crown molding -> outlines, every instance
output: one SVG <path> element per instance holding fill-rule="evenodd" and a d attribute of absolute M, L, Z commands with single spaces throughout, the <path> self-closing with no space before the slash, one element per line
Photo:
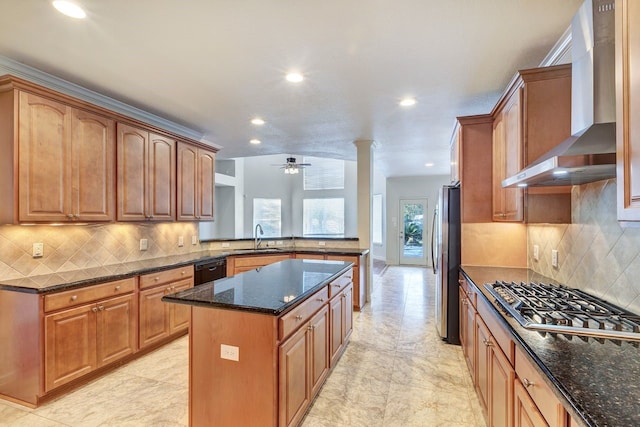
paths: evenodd
<path fill-rule="evenodd" d="M 559 39 L 542 61 L 540 64 L 540 67 L 544 67 L 561 64 L 568 63 L 567 56 L 570 52 L 572 43 L 571 44 L 572 37 L 571 30 L 570 25 L 561 36 Z"/>
<path fill-rule="evenodd" d="M 9 74 L 48 88 L 99 106 L 160 128 L 219 148 L 219 145 L 206 141 L 202 133 L 145 111 L 76 84 L 52 75 L 4 56 L 0 55 L 0 75 Z"/>

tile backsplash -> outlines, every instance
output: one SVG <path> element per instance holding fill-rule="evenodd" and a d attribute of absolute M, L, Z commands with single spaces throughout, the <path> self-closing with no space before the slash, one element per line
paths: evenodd
<path fill-rule="evenodd" d="M 7 280 L 80 269 L 200 251 L 208 248 L 208 244 L 200 244 L 192 245 L 192 236 L 198 236 L 198 224 L 189 222 L 177 222 L 175 223 L 141 224 L 68 225 L 60 226 L 43 225 L 29 226 L 20 226 L 10 225 L 0 226 L 0 279 Z M 40 258 L 32 258 L 32 245 L 36 242 L 44 243 L 44 256 Z M 140 251 L 140 239 L 147 239 L 149 248 L 145 251 Z M 184 246 L 178 247 L 179 235 L 184 238 Z"/>
<path fill-rule="evenodd" d="M 640 313 L 640 228 L 622 228 L 617 221 L 616 212 L 616 180 L 612 179 L 573 187 L 572 194 L 572 224 L 562 224 L 528 225 L 528 264 L 530 268 L 569 286 L 582 289 L 636 313 Z M 559 268 L 553 267 L 551 261 L 551 249 L 557 249 L 559 254 Z M 539 261 L 533 259 L 533 247 L 536 243 L 539 247 Z"/>

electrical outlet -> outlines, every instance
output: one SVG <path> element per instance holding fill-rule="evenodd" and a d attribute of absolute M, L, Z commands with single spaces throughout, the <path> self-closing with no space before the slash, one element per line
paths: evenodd
<path fill-rule="evenodd" d="M 184 238 L 183 236 L 179 236 L 178 239 L 178 245 L 179 247 L 183 247 L 184 245 Z"/>
<path fill-rule="evenodd" d="M 539 261 L 539 245 L 534 245 L 533 248 L 533 257 L 535 261 Z"/>
<path fill-rule="evenodd" d="M 558 258 L 558 250 L 554 249 L 552 251 L 551 258 L 551 262 L 553 267 L 558 268 L 559 263 Z"/>
<path fill-rule="evenodd" d="M 266 246 L 274 246 L 275 244 L 275 242 L 273 241 L 267 241 Z"/>
<path fill-rule="evenodd" d="M 276 240 L 276 245 L 283 245 L 283 241 L 282 240 L 278 240 L 277 242 Z"/>
<path fill-rule="evenodd" d="M 326 244 L 327 243 L 323 241 L 319 241 L 318 244 L 320 246 L 325 246 Z"/>
<path fill-rule="evenodd" d="M 44 251 L 44 244 L 42 243 L 33 243 L 32 252 L 33 259 L 34 258 L 36 258 L 43 257 Z"/>
<path fill-rule="evenodd" d="M 146 239 L 140 239 L 139 245 L 140 251 L 144 251 L 148 249 L 148 240 Z"/>
<path fill-rule="evenodd" d="M 220 356 L 221 358 L 238 362 L 239 360 L 239 347 L 222 344 L 221 345 L 220 352 Z"/>
<path fill-rule="evenodd" d="M 231 245 L 227 242 L 223 242 L 221 246 L 223 247 L 221 248 L 229 248 L 230 246 Z"/>
<path fill-rule="evenodd" d="M 198 237 L 195 235 L 194 234 L 191 238 L 191 244 L 193 245 L 197 245 L 198 241 Z"/>

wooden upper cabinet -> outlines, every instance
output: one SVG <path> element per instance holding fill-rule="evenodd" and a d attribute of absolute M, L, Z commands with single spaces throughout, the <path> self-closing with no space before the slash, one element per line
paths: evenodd
<path fill-rule="evenodd" d="M 177 186 L 178 200 L 178 220 L 214 220 L 214 190 L 215 168 L 215 153 L 184 142 L 178 142 L 178 182 Z"/>
<path fill-rule="evenodd" d="M 19 170 L 19 220 L 27 222 L 36 221 L 58 222 L 78 220 L 83 221 L 113 221 L 114 196 L 114 122 L 102 116 L 77 109 L 30 93 L 19 92 Z"/>
<path fill-rule="evenodd" d="M 117 219 L 123 221 L 170 221 L 175 219 L 175 212 L 176 144 L 174 140 L 122 123 L 117 123 L 117 152 L 118 212 Z"/>
<path fill-rule="evenodd" d="M 637 1 L 623 0 L 617 0 L 615 5 L 616 23 L 616 127 L 617 149 L 617 215 L 619 221 L 640 221 L 640 45 L 640 5 Z"/>

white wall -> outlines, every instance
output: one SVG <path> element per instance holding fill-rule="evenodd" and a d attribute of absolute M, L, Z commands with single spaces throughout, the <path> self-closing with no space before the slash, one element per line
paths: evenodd
<path fill-rule="evenodd" d="M 303 191 L 303 174 L 287 175 L 279 168 L 272 165 L 284 163 L 288 154 L 251 157 L 244 158 L 244 237 L 253 237 L 253 198 L 280 198 L 282 202 L 282 237 L 302 236 L 303 230 L 302 220 L 303 200 L 306 197 L 322 198 L 345 197 L 345 237 L 357 237 L 357 183 L 356 176 L 357 170 L 356 163 L 352 161 L 345 161 L 345 190 L 331 190 Z M 295 156 L 301 161 L 303 156 Z"/>
<path fill-rule="evenodd" d="M 387 234 L 386 229 L 387 217 L 386 213 L 387 193 L 387 181 L 385 176 L 374 167 L 373 170 L 373 184 L 372 195 L 381 194 L 382 196 L 382 213 L 381 217 L 382 223 L 382 244 L 372 244 L 372 257 L 376 259 L 386 260 L 386 238 Z"/>
<path fill-rule="evenodd" d="M 425 235 L 425 241 L 430 243 L 431 225 L 431 218 L 433 215 L 433 211 L 437 203 L 439 189 L 444 185 L 449 184 L 450 180 L 449 175 L 403 177 L 387 178 L 386 183 L 386 264 L 397 265 L 399 262 L 399 224 L 401 220 L 399 217 L 399 203 L 400 199 L 417 199 L 422 198 L 427 199 L 427 210 L 428 214 L 425 223 L 428 231 Z"/>

